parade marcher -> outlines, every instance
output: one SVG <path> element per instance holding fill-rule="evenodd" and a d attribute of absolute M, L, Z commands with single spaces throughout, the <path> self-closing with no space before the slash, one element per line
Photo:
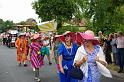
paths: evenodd
<path fill-rule="evenodd" d="M 65 38 L 63 43 L 61 43 L 58 47 L 58 60 L 60 69 L 59 74 L 60 82 L 76 82 L 79 81 L 68 76 L 68 71 L 73 67 L 73 63 L 76 52 L 78 48 L 77 44 L 73 43 L 72 38 L 70 37 L 72 37 L 70 32 L 68 31 L 63 34 L 64 36 L 63 37 Z"/>
<path fill-rule="evenodd" d="M 84 40 L 83 45 L 80 46 L 77 51 L 74 61 L 74 65 L 78 67 L 83 71 L 84 75 L 83 79 L 78 81 L 79 82 L 100 82 L 100 79 L 101 75 L 100 71 L 98 67 L 102 65 L 101 69 L 102 68 L 103 69 L 103 67 L 106 68 L 109 74 L 108 77 L 111 77 L 111 75 L 108 69 L 105 67 L 107 63 L 106 63 L 104 54 L 102 48 L 98 45 L 98 41 L 94 38 L 94 32 L 90 30 L 86 30 L 88 31 L 85 31 L 85 33 L 82 33 L 82 37 Z M 105 70 L 103 70 L 102 69 L 103 74 L 105 71 L 105 74 L 107 74 Z"/>
<path fill-rule="evenodd" d="M 54 51 L 54 57 L 56 65 L 57 71 L 58 74 L 60 70 L 58 60 L 58 45 L 62 44 L 61 43 L 60 36 L 62 35 L 55 35 L 53 42 L 54 40 L 53 45 L 54 46 L 52 51 Z"/>
<path fill-rule="evenodd" d="M 26 60 L 27 62 L 27 57 L 26 53 L 28 52 L 26 50 L 27 46 L 26 48 L 27 44 L 25 37 L 25 33 L 20 33 L 19 36 L 16 41 L 15 44 L 17 51 L 17 61 L 20 67 L 21 63 L 23 63 L 25 67 L 26 65 L 27 67 Z"/>
<path fill-rule="evenodd" d="M 26 36 L 25 36 L 27 44 L 26 47 L 27 47 L 26 50 L 27 48 L 26 53 L 27 51 L 26 55 L 28 56 L 29 50 L 29 45 L 31 44 L 30 33 L 26 33 Z"/>
<path fill-rule="evenodd" d="M 123 72 L 124 60 L 124 37 L 122 32 L 118 32 L 118 36 L 117 40 L 116 44 L 117 42 L 117 49 L 118 61 L 120 69 L 118 72 L 119 73 Z"/>
<path fill-rule="evenodd" d="M 43 40 L 43 44 L 46 45 L 44 44 L 49 44 L 47 46 L 43 46 L 41 49 L 41 53 L 44 57 L 46 55 L 50 66 L 52 63 L 51 64 L 50 51 L 50 47 L 49 42 L 50 44 L 49 39 L 49 37 L 45 37 Z"/>
<path fill-rule="evenodd" d="M 40 49 L 43 45 L 40 40 L 41 40 L 41 38 L 39 34 L 34 34 L 33 38 L 32 39 L 32 44 L 31 42 L 29 50 L 30 58 L 31 65 L 33 69 L 33 70 L 35 73 L 35 78 L 34 79 L 39 82 L 40 82 L 39 73 L 39 69 L 42 65 L 43 67 L 44 62 L 43 61 L 43 57 L 40 52 Z"/>
<path fill-rule="evenodd" d="M 114 64 L 116 64 L 117 66 L 118 62 L 117 57 L 118 59 L 117 54 L 117 43 L 116 45 L 117 37 L 117 33 L 114 33 L 114 35 L 111 42 L 112 49 L 113 59 Z"/>

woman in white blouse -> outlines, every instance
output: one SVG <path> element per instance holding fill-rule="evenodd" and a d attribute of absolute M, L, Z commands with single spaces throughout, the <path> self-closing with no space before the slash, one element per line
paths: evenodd
<path fill-rule="evenodd" d="M 74 65 L 78 67 L 81 67 L 79 68 L 83 71 L 84 75 L 83 80 L 78 81 L 81 82 L 100 82 L 100 80 L 101 74 L 102 74 L 108 77 L 112 77 L 108 69 L 105 67 L 107 64 L 105 60 L 105 58 L 102 48 L 98 45 L 98 41 L 94 38 L 94 32 L 89 30 L 85 31 L 87 32 L 81 34 L 81 35 L 84 40 L 84 44 L 78 48 L 74 61 Z"/>

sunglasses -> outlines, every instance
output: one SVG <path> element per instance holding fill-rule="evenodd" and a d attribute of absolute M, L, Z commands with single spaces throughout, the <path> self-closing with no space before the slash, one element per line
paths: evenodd
<path fill-rule="evenodd" d="M 70 35 L 66 35 L 63 37 L 70 37 Z"/>

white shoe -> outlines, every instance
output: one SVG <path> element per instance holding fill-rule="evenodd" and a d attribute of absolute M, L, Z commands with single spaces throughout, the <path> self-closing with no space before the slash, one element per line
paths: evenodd
<path fill-rule="evenodd" d="M 38 82 L 42 81 L 38 78 L 37 81 Z"/>
<path fill-rule="evenodd" d="M 35 77 L 34 79 L 38 82 L 42 81 L 38 78 L 36 77 Z"/>
<path fill-rule="evenodd" d="M 33 68 L 33 71 L 35 71 L 35 68 Z"/>

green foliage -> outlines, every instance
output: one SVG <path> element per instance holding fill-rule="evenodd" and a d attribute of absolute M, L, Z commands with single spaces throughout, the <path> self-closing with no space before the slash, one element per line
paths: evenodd
<path fill-rule="evenodd" d="M 72 26 L 64 26 L 61 28 L 59 28 L 57 32 L 59 33 L 57 34 L 61 34 L 67 31 L 76 32 L 82 32 L 84 30 L 80 29 L 82 30 L 78 29 L 82 27 Z"/>
<path fill-rule="evenodd" d="M 32 3 L 33 9 L 35 9 L 37 15 L 38 13 L 39 17 L 39 19 L 40 17 L 42 21 L 49 21 L 55 19 L 56 19 L 58 26 L 59 27 L 63 26 L 62 25 L 63 20 L 64 21 L 68 21 L 68 20 L 72 19 L 73 16 L 78 14 L 77 11 L 78 9 L 79 11 L 79 9 L 76 3 L 75 4 L 75 0 L 40 0 L 36 1 Z"/>
<path fill-rule="evenodd" d="M 86 25 L 88 28 L 86 29 L 90 29 L 92 30 L 96 33 L 101 30 L 102 31 L 106 34 L 108 34 L 112 32 L 115 32 L 119 30 L 123 30 L 124 20 L 124 0 L 38 0 L 32 3 L 33 9 L 35 9 L 36 13 L 37 14 L 38 14 L 42 21 L 48 21 L 53 19 L 57 19 L 56 20 L 58 24 L 58 27 L 61 27 L 63 22 L 65 22 L 71 20 L 73 16 L 74 17 L 78 19 L 80 19 L 85 18 L 87 21 Z M 58 32 L 62 33 L 64 29 L 65 28 L 60 28 L 63 30 L 57 29 L 59 30 Z M 70 27 L 69 27 L 65 29 L 68 30 L 70 30 Z"/>
<path fill-rule="evenodd" d="M 94 30 L 96 33 L 100 30 L 107 34 L 111 33 L 112 32 L 116 32 L 118 27 L 118 29 L 120 29 L 124 28 L 121 26 L 119 26 L 124 24 L 124 7 L 123 9 L 124 4 L 124 0 L 83 0 L 82 4 L 81 2 L 82 5 L 80 5 L 83 11 L 83 15 L 88 21 L 87 26 L 91 28 L 87 28 L 90 29 Z M 80 1 L 82 0 L 77 0 Z"/>
<path fill-rule="evenodd" d="M 13 27 L 13 21 L 8 20 L 6 21 L 2 21 L 4 20 L 0 19 L 0 32 L 4 32 L 9 29 Z"/>

